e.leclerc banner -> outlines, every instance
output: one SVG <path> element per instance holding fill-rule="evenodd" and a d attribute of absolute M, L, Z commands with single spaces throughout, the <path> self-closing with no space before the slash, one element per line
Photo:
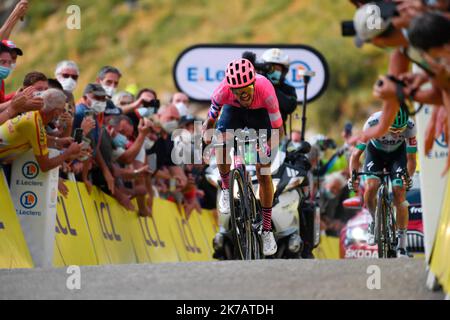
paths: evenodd
<path fill-rule="evenodd" d="M 58 189 L 58 179 L 59 167 L 45 173 L 41 171 L 32 151 L 29 151 L 14 161 L 12 168 L 12 175 L 10 191 L 13 202 L 22 227 L 27 244 L 36 267 L 51 267 L 53 257 L 55 237 L 55 229 Z M 58 151 L 50 149 L 50 157 L 57 155 Z"/>
<path fill-rule="evenodd" d="M 174 80 L 176 85 L 179 90 L 187 94 L 192 100 L 203 102 L 209 102 L 213 92 L 218 85 L 224 78 L 227 65 L 233 60 L 241 57 L 243 52 L 248 51 L 254 52 L 257 56 L 259 62 L 263 53 L 270 48 L 279 48 L 285 52 L 290 58 L 290 69 L 286 77 L 287 82 L 291 85 L 296 88 L 299 103 L 303 101 L 304 89 L 304 83 L 303 78 L 300 74 L 300 70 L 314 71 L 316 75 L 311 80 L 308 86 L 308 92 L 307 97 L 308 101 L 316 100 L 324 92 L 328 84 L 329 76 L 328 65 L 322 54 L 313 48 L 305 45 L 279 45 L 275 44 L 267 45 L 247 45 L 205 44 L 190 47 L 183 51 L 178 58 L 175 64 L 173 72 Z"/>

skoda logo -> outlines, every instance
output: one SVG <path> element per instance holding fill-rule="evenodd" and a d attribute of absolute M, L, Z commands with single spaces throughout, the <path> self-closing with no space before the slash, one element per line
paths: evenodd
<path fill-rule="evenodd" d="M 20 198 L 20 202 L 23 207 L 27 209 L 31 209 L 35 207 L 37 205 L 38 201 L 36 194 L 30 191 L 23 193 Z"/>
<path fill-rule="evenodd" d="M 304 87 L 304 83 L 302 75 L 299 73 L 304 70 L 311 71 L 311 67 L 306 63 L 302 61 L 293 61 L 290 66 L 290 70 L 287 75 L 286 78 L 287 82 L 291 85 L 297 89 L 303 89 Z"/>
<path fill-rule="evenodd" d="M 28 162 L 23 165 L 22 170 L 23 176 L 28 179 L 32 179 L 36 178 L 39 174 L 39 166 L 34 162 Z"/>

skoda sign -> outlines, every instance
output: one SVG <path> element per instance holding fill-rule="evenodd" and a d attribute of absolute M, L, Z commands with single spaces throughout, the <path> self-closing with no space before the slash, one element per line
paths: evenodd
<path fill-rule="evenodd" d="M 193 100 L 203 102 L 209 102 L 212 94 L 215 89 L 224 78 L 227 65 L 233 60 L 241 57 L 244 51 L 250 51 L 254 52 L 259 60 L 263 53 L 270 48 L 279 48 L 285 52 L 290 58 L 290 69 L 286 77 L 286 82 L 296 88 L 297 92 L 298 102 L 302 102 L 304 93 L 304 83 L 301 74 L 301 70 L 314 71 L 315 75 L 311 80 L 308 86 L 308 93 L 307 100 L 311 101 L 319 97 L 326 89 L 329 78 L 328 66 L 323 56 L 316 50 L 308 46 L 302 45 L 274 45 L 197 45 L 189 48 L 182 52 L 175 64 L 173 72 L 175 84 L 179 90 L 185 93 Z"/>

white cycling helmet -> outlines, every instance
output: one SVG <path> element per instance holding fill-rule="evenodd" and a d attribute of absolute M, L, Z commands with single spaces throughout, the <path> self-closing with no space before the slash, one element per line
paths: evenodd
<path fill-rule="evenodd" d="M 290 60 L 288 55 L 286 54 L 281 50 L 277 48 L 274 48 L 267 50 L 263 53 L 262 58 L 262 60 L 266 63 L 270 63 L 283 65 L 284 67 L 288 69 L 290 65 Z"/>

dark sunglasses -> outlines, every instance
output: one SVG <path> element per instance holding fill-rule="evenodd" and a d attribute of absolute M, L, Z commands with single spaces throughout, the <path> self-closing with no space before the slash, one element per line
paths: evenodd
<path fill-rule="evenodd" d="M 61 74 L 62 77 L 66 79 L 68 78 L 72 78 L 73 80 L 77 81 L 79 77 L 78 75 L 68 74 L 62 73 L 64 74 Z"/>

